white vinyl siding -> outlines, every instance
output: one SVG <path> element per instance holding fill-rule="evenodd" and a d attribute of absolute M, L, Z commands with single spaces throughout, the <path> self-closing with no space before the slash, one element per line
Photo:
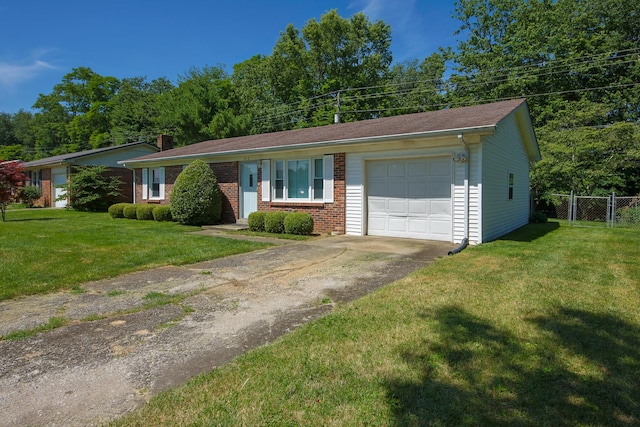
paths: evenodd
<path fill-rule="evenodd" d="M 346 171 L 345 180 L 346 192 L 345 233 L 349 235 L 364 235 L 364 209 L 363 205 L 364 195 L 364 186 L 363 182 L 364 176 L 364 161 L 361 155 L 354 155 L 346 154 Z"/>
<path fill-rule="evenodd" d="M 482 146 L 483 171 L 482 175 L 483 189 L 482 198 L 483 202 L 482 241 L 490 241 L 510 231 L 527 224 L 529 220 L 529 160 L 517 128 L 515 120 L 506 119 L 498 126 L 495 134 L 484 138 Z M 509 200 L 509 173 L 514 173 L 513 199 Z"/>

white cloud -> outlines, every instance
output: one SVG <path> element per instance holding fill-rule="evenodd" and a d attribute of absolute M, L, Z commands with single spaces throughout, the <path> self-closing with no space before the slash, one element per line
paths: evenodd
<path fill-rule="evenodd" d="M 36 78 L 47 70 L 56 69 L 55 66 L 47 62 L 35 59 L 25 62 L 0 62 L 0 84 L 7 87 L 13 87 L 32 80 Z"/>

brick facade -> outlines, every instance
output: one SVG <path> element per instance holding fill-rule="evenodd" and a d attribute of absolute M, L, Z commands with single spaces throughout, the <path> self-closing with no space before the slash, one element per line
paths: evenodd
<path fill-rule="evenodd" d="M 265 201 L 262 200 L 262 188 L 258 185 L 258 210 L 265 211 L 305 212 L 312 215 L 314 219 L 314 233 L 326 233 L 345 234 L 346 185 L 345 187 L 345 153 L 338 153 L 334 155 L 334 199 L 333 203 L 312 203 Z M 260 183 L 262 176 L 260 168 L 258 179 Z"/>
<path fill-rule="evenodd" d="M 258 211 L 268 211 L 305 212 L 313 215 L 315 226 L 314 233 L 330 233 L 345 234 L 345 214 L 346 198 L 345 175 L 345 153 L 334 154 L 334 203 L 274 202 L 268 202 L 262 201 L 262 186 L 258 184 Z M 222 223 L 235 223 L 238 219 L 240 214 L 239 203 L 239 162 L 210 163 L 211 168 L 216 176 L 221 191 L 223 195 L 222 218 Z M 165 199 L 159 201 L 142 199 L 142 169 L 135 169 L 136 195 L 136 201 L 140 203 L 145 202 L 166 204 L 170 203 L 170 196 L 177 177 L 184 168 L 181 166 L 167 166 L 165 170 Z M 258 168 L 258 183 L 261 183 L 262 173 L 261 168 Z"/>

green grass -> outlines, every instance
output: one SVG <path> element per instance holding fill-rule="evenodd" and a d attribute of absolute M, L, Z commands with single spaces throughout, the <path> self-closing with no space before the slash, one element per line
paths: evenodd
<path fill-rule="evenodd" d="M 640 425 L 640 250 L 640 233 L 631 230 L 575 228 L 549 223 L 528 226 L 500 240 L 466 250 L 436 263 L 357 301 L 337 308 L 332 314 L 299 328 L 271 345 L 247 353 L 223 367 L 152 399 L 143 409 L 112 424 L 117 426 L 176 425 L 321 425 L 482 426 L 486 425 L 553 426 Z"/>
<path fill-rule="evenodd" d="M 200 229 L 169 222 L 143 221 L 120 219 L 112 219 L 107 213 L 86 213 L 63 210 L 38 209 L 34 210 L 13 210 L 7 213 L 7 221 L 0 224 L 0 301 L 18 296 L 48 292 L 63 289 L 82 293 L 81 283 L 119 275 L 129 272 L 168 265 L 180 265 L 212 259 L 263 248 L 269 245 L 245 241 L 194 235 L 185 232 Z"/>
<path fill-rule="evenodd" d="M 55 316 L 51 317 L 47 323 L 30 329 L 14 331 L 4 336 L 0 336 L 0 340 L 17 340 L 32 337 L 40 333 L 50 331 L 66 325 L 70 322 L 66 317 Z"/>

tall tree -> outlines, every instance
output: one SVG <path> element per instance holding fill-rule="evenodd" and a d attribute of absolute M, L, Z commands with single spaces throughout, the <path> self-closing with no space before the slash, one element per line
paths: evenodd
<path fill-rule="evenodd" d="M 184 145 L 202 141 L 208 139 L 216 139 L 247 134 L 250 128 L 250 117 L 239 113 L 240 109 L 239 102 L 229 77 L 221 66 L 214 67 L 208 66 L 202 69 L 191 68 L 186 75 L 181 76 L 177 87 L 163 95 L 160 100 L 161 104 L 159 122 L 160 127 L 169 128 L 174 127 L 177 145 Z"/>
<path fill-rule="evenodd" d="M 338 91 L 358 87 L 372 87 L 382 85 L 387 77 L 392 59 L 390 48 L 391 40 L 391 31 L 389 26 L 382 21 L 371 23 L 364 14 L 358 13 L 347 19 L 341 17 L 336 10 L 332 10 L 321 16 L 320 21 L 311 19 L 300 31 L 290 24 L 281 34 L 268 61 L 270 86 L 276 98 L 283 104 L 295 103 L 305 100 L 301 108 L 308 113 L 287 118 L 285 126 L 298 126 L 326 124 L 332 121 L 336 108 Z M 356 115 L 370 109 L 368 96 L 346 96 L 345 112 L 352 112 L 351 120 L 363 117 Z"/>
<path fill-rule="evenodd" d="M 167 78 L 155 79 L 148 83 L 144 77 L 123 78 L 117 92 L 110 100 L 108 107 L 111 139 L 115 145 L 139 141 L 153 142 L 157 134 L 166 132 L 175 133 L 175 129 L 161 129 L 158 123 L 158 118 L 161 109 L 159 97 L 175 88 Z"/>

